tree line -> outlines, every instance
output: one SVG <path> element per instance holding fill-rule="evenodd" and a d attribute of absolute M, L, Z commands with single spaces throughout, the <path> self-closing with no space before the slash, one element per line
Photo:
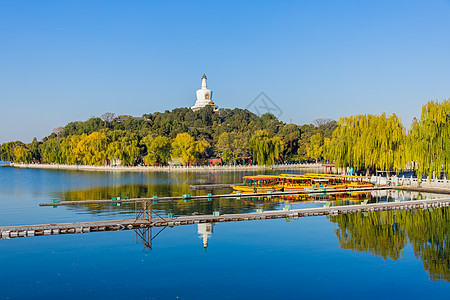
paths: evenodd
<path fill-rule="evenodd" d="M 261 116 L 256 115 L 247 110 L 239 109 L 220 109 L 220 115 L 215 114 L 209 106 L 205 108 L 195 112 L 188 108 L 179 108 L 161 113 L 145 114 L 140 119 L 122 115 L 115 119 L 114 114 L 107 113 L 99 117 L 93 117 L 84 122 L 78 121 L 69 123 L 63 127 L 58 127 L 48 136 L 39 141 L 35 138 L 31 143 L 26 144 L 19 141 L 13 141 L 2 144 L 0 148 L 0 160 L 5 161 L 22 162 L 26 163 L 35 162 L 66 164 L 101 165 L 108 164 L 132 165 L 143 162 L 148 165 L 163 165 L 169 162 L 182 165 L 205 164 L 205 157 L 220 157 L 225 164 L 252 163 L 271 165 L 279 161 L 309 160 L 311 136 L 330 137 L 337 124 L 334 120 L 327 119 L 317 119 L 314 124 L 300 125 L 283 123 L 273 115 L 268 113 Z"/>
<path fill-rule="evenodd" d="M 310 157 L 334 161 L 336 167 L 352 167 L 358 170 L 372 171 L 377 170 L 414 170 L 419 178 L 423 176 L 438 177 L 442 174 L 448 177 L 450 162 L 450 100 L 439 101 L 435 100 L 423 105 L 420 119 L 414 118 L 410 129 L 407 131 L 401 120 L 396 114 L 388 115 L 384 113 L 380 115 L 364 114 L 340 118 L 337 127 L 330 137 L 324 137 L 320 132 L 316 132 L 311 138 L 308 153 Z"/>
<path fill-rule="evenodd" d="M 0 159 L 4 161 L 27 162 L 35 161 L 40 162 L 70 164 L 87 164 L 100 165 L 108 161 L 116 161 L 124 165 L 133 165 L 143 157 L 146 165 L 165 164 L 171 161 L 186 165 L 202 162 L 205 152 L 221 158 L 225 164 L 240 163 L 249 158 L 253 163 L 271 165 L 279 161 L 293 161 L 313 159 L 334 162 L 337 167 L 353 167 L 359 170 L 391 170 L 412 169 L 416 171 L 418 177 L 448 175 L 450 159 L 450 100 L 430 101 L 423 106 L 420 119 L 414 119 L 410 129 L 406 129 L 397 115 L 374 115 L 370 114 L 341 117 L 338 122 L 328 119 L 317 119 L 314 124 L 299 125 L 283 123 L 271 114 L 265 114 L 260 117 L 246 110 L 238 109 L 222 109 L 219 116 L 208 107 L 196 112 L 186 108 L 177 108 L 170 112 L 147 114 L 140 119 L 126 118 L 120 122 L 107 113 L 100 118 L 91 118 L 84 122 L 72 122 L 55 130 L 41 141 L 34 140 L 27 145 L 19 141 L 5 143 L 0 146 Z"/>

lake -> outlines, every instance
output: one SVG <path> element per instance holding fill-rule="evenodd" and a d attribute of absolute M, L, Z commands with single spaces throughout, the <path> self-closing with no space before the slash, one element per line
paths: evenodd
<path fill-rule="evenodd" d="M 144 238 L 143 232 L 125 231 L 7 239 L 0 240 L 0 299 L 233 299 L 326 298 L 341 299 L 420 298 L 447 299 L 450 291 L 450 209 L 436 209 L 432 210 L 394 211 L 332 216 L 305 217 L 295 221 L 283 219 L 210 224 L 208 228 L 196 225 L 167 227 L 151 240 Z M 125 197 L 177 196 L 188 193 L 195 196 L 208 191 L 189 191 L 189 184 L 224 183 L 240 182 L 242 177 L 256 172 L 134 173 L 60 171 L 1 167 L 0 172 L 0 226 L 10 225 L 102 220 L 134 217 L 135 211 L 134 204 L 118 206 L 108 205 L 86 206 L 39 207 L 38 202 L 63 201 Z M 378 191 L 366 194 L 272 198 L 193 200 L 189 202 L 177 201 L 155 205 L 156 212 L 163 215 L 211 214 L 214 210 L 223 213 L 251 212 L 257 209 L 282 209 L 287 203 L 296 208 L 323 206 L 328 200 L 334 205 L 355 204 L 365 199 L 374 202 L 431 198 L 440 196 L 415 193 Z M 218 190 L 213 193 L 226 193 L 230 190 Z M 160 229 L 153 229 L 152 237 L 158 233 Z"/>

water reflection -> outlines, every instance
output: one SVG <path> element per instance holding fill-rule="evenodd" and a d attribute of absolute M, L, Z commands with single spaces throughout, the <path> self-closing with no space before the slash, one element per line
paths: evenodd
<path fill-rule="evenodd" d="M 412 246 L 416 258 L 422 260 L 425 269 L 431 280 L 450 282 L 450 208 L 437 209 L 392 211 L 350 214 L 334 216 L 327 216 L 328 220 L 336 225 L 335 233 L 341 248 L 361 252 L 367 252 L 386 260 L 391 259 L 396 261 L 402 258 L 404 249 L 408 243 Z M 142 245 L 147 249 L 152 250 L 154 239 L 168 227 L 162 228 L 143 228 L 136 230 L 137 243 Z M 208 223 L 197 224 L 198 238 L 202 240 L 202 244 L 205 254 L 213 232 L 213 223 Z"/>
<path fill-rule="evenodd" d="M 140 244 L 143 245 L 144 249 L 151 250 L 153 249 L 153 240 L 159 236 L 167 227 L 168 226 L 164 226 L 166 227 L 160 228 L 145 227 L 137 229 L 134 230 L 136 234 L 136 244 Z"/>
<path fill-rule="evenodd" d="M 402 257 L 405 246 L 410 242 L 417 258 L 422 260 L 425 268 L 433 280 L 450 281 L 450 247 L 449 243 L 450 214 L 448 209 L 440 209 L 432 211 L 425 210 L 377 212 L 372 213 L 341 215 L 328 218 L 337 225 L 335 232 L 341 248 L 362 252 L 368 252 L 386 259 L 398 260 Z M 175 216 L 185 215 L 208 214 L 218 211 L 222 214 L 254 212 L 258 209 L 269 210 L 282 209 L 287 203 L 293 209 L 320 207 L 326 204 L 333 206 L 365 203 L 394 202 L 445 197 L 445 195 L 389 190 L 379 190 L 371 192 L 337 193 L 306 195 L 288 195 L 280 197 L 247 197 L 243 196 L 239 199 L 185 200 L 166 202 L 158 202 L 152 206 L 155 211 L 165 216 L 172 212 Z M 78 189 L 71 184 L 53 192 L 51 197 L 64 201 L 95 199 L 109 199 L 113 197 L 127 197 L 134 198 L 160 196 L 178 196 L 183 194 L 202 195 L 207 193 L 222 194 L 231 192 L 231 190 L 199 191 L 189 191 L 189 184 L 222 183 L 239 182 L 244 173 L 219 173 L 199 173 L 120 175 L 120 184 L 115 180 L 105 180 L 88 186 L 84 180 Z M 106 205 L 72 206 L 64 208 L 78 214 L 87 214 L 121 217 L 133 217 L 138 208 L 131 203 L 120 206 Z M 151 250 L 153 241 L 159 234 L 163 234 L 164 228 L 160 230 L 144 229 L 137 233 L 138 242 Z M 212 224 L 197 227 L 197 231 L 205 249 L 212 234 Z"/>
<path fill-rule="evenodd" d="M 134 230 L 136 234 L 136 244 L 140 244 L 143 245 L 144 249 L 151 250 L 153 249 L 153 241 L 169 226 L 164 226 L 166 227 L 159 228 L 145 227 Z M 202 240 L 202 245 L 204 249 L 204 253 L 207 253 L 208 241 L 212 237 L 213 231 L 213 223 L 202 223 L 197 225 L 198 238 Z"/>
<path fill-rule="evenodd" d="M 204 251 L 206 254 L 207 250 L 208 244 L 208 239 L 212 236 L 213 230 L 213 224 L 211 223 L 203 223 L 197 225 L 198 229 L 199 238 L 201 238 L 203 242 Z"/>
<path fill-rule="evenodd" d="M 402 257 L 403 250 L 408 242 L 412 245 L 416 257 L 423 261 L 424 267 L 432 280 L 450 282 L 450 209 L 444 208 L 433 210 L 390 211 L 359 214 L 353 214 L 333 216 L 328 216 L 329 220 L 337 225 L 335 232 L 341 248 L 362 252 L 369 252 L 377 256 L 381 256 L 384 260 L 391 259 L 396 260 Z"/>
<path fill-rule="evenodd" d="M 433 195 L 424 193 L 390 190 L 376 190 L 378 191 L 350 192 L 340 192 L 317 194 L 309 194 L 256 197 L 247 197 L 243 195 L 238 198 L 222 198 L 191 200 L 157 201 L 153 203 L 153 209 L 158 213 L 167 216 L 170 212 L 176 216 L 187 215 L 210 214 L 217 210 L 222 214 L 243 213 L 254 212 L 258 209 L 268 210 L 283 209 L 287 203 L 291 209 L 296 209 L 316 207 L 321 207 L 325 205 L 334 206 L 352 205 L 366 203 L 395 202 L 442 197 L 442 195 Z M 189 191 L 189 184 L 179 185 L 161 184 L 135 184 L 103 186 L 80 190 L 69 190 L 58 193 L 56 198 L 63 201 L 73 201 L 97 199 L 111 199 L 112 197 L 147 198 L 155 196 L 179 196 L 183 194 L 204 195 L 208 193 L 219 194 L 229 194 L 232 190 L 226 189 L 212 191 Z M 107 204 L 98 205 L 72 206 L 65 208 L 79 214 L 85 213 L 112 217 L 129 217 L 135 213 L 137 207 L 133 202 L 119 206 Z"/>

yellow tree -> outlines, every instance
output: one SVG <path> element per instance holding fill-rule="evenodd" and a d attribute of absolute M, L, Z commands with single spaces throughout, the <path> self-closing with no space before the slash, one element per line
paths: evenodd
<path fill-rule="evenodd" d="M 387 116 L 384 113 L 380 116 L 374 115 L 359 115 L 341 118 L 338 123 L 339 125 L 333 133 L 333 137 L 327 146 L 327 154 L 329 158 L 334 159 L 337 167 L 346 167 L 350 166 L 358 169 L 374 167 L 385 170 L 394 169 L 399 169 L 405 165 L 405 155 L 406 133 L 401 121 L 399 117 L 395 115 Z"/>
<path fill-rule="evenodd" d="M 332 156 L 330 152 L 331 152 L 331 139 L 329 138 L 324 138 L 323 151 L 323 158 L 326 160 L 331 161 L 333 160 Z"/>
<path fill-rule="evenodd" d="M 172 143 L 172 152 L 171 156 L 173 160 L 179 159 L 183 164 L 190 165 L 194 163 L 197 155 L 198 157 L 208 146 L 207 142 L 201 142 L 195 141 L 195 139 L 187 133 L 180 133 L 175 138 Z"/>
<path fill-rule="evenodd" d="M 307 155 L 311 158 L 315 159 L 317 161 L 316 162 L 323 157 L 323 153 L 324 139 L 323 134 L 322 132 L 318 132 L 312 136 L 311 135 L 310 144 L 307 148 Z"/>
<path fill-rule="evenodd" d="M 18 146 L 14 148 L 14 158 L 15 162 L 20 162 L 27 163 L 31 162 L 31 154 L 29 150 L 26 147 L 22 146 Z"/>
<path fill-rule="evenodd" d="M 73 165 L 78 163 L 76 151 L 78 144 L 81 140 L 87 136 L 88 135 L 85 134 L 81 135 L 73 135 L 61 141 L 61 151 L 63 160 L 66 164 Z"/>
<path fill-rule="evenodd" d="M 94 132 L 88 136 L 84 136 L 78 144 L 75 150 L 77 157 L 82 164 L 89 165 L 103 165 L 106 159 L 107 139 L 106 135 L 104 133 Z"/>

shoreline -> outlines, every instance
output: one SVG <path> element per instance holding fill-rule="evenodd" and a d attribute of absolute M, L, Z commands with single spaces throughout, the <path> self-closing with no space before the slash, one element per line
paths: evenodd
<path fill-rule="evenodd" d="M 113 166 L 101 166 L 79 165 L 44 164 L 32 164 L 12 163 L 8 166 L 18 168 L 40 169 L 63 170 L 86 171 L 115 172 L 185 172 L 208 171 L 235 171 L 258 170 L 326 170 L 326 168 L 319 163 L 305 164 L 288 164 L 284 165 L 262 166 L 257 165 L 243 166 L 242 165 L 232 166 L 227 165 L 221 166 Z"/>

